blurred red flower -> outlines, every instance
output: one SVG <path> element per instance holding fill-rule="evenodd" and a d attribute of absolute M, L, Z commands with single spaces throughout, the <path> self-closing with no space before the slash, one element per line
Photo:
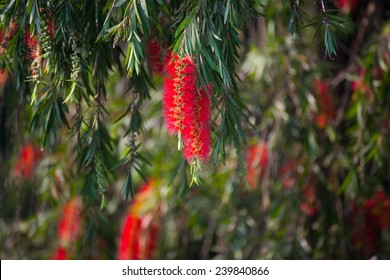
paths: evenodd
<path fill-rule="evenodd" d="M 315 116 L 315 121 L 318 127 L 322 129 L 326 127 L 330 121 L 334 120 L 336 113 L 332 96 L 329 92 L 327 83 L 323 81 L 316 80 L 314 83 L 314 87 L 316 90 L 316 97 L 318 108 L 318 110 Z"/>
<path fill-rule="evenodd" d="M 258 183 L 259 177 L 263 176 L 267 168 L 269 159 L 268 150 L 267 145 L 261 141 L 260 143 L 250 146 L 247 151 L 246 156 L 246 174 L 247 172 L 246 179 L 249 185 L 253 190 Z"/>
<path fill-rule="evenodd" d="M 81 219 L 82 203 L 80 198 L 74 198 L 65 204 L 63 208 L 63 212 L 60 220 L 58 224 L 58 235 L 61 245 L 66 248 L 76 240 L 80 231 L 81 227 Z"/>
<path fill-rule="evenodd" d="M 64 260 L 68 259 L 68 253 L 66 249 L 61 247 L 58 247 L 56 250 L 56 252 L 53 258 L 55 260 Z"/>
<path fill-rule="evenodd" d="M 40 149 L 39 148 L 34 146 L 34 145 L 30 143 L 23 146 L 21 152 L 20 157 L 18 161 L 15 166 L 15 173 L 20 177 L 27 179 L 31 177 L 34 171 L 37 164 L 41 158 L 42 157 L 42 153 Z"/>
<path fill-rule="evenodd" d="M 337 4 L 340 9 L 341 10 L 345 13 L 350 13 L 354 11 L 358 6 L 360 2 L 360 0 L 337 0 Z"/>
<path fill-rule="evenodd" d="M 142 211 L 142 208 L 147 204 L 149 199 L 153 198 L 154 193 L 150 186 L 154 184 L 151 180 L 148 184 L 144 184 L 135 196 L 132 204 L 130 207 L 126 217 L 125 217 L 120 236 L 118 248 L 118 259 L 124 260 L 127 259 L 135 260 L 146 259 L 153 259 L 157 243 L 159 231 L 159 227 L 158 223 L 155 219 L 159 212 L 159 207 L 155 205 L 151 205 L 152 209 L 147 209 L 150 211 Z"/>

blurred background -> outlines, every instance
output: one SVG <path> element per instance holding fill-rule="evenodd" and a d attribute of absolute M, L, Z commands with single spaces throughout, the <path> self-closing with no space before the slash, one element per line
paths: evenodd
<path fill-rule="evenodd" d="M 289 28 L 289 1 L 263 1 L 262 16 L 255 19 L 239 35 L 241 43 L 237 68 L 238 91 L 246 106 L 241 127 L 244 136 L 240 146 L 227 145 L 225 154 L 216 163 L 212 158 L 200 171 L 202 185 L 189 187 L 191 179 L 188 166 L 177 148 L 177 138 L 169 136 L 163 123 L 162 108 L 163 73 L 161 64 L 168 48 L 157 35 L 146 40 L 146 67 L 150 73 L 150 100 L 143 103 L 139 110 L 143 117 L 143 132 L 135 135 L 145 158 L 139 169 L 146 170 L 144 176 L 134 174 L 134 198 L 125 199 L 121 188 L 129 180 L 125 166 L 107 171 L 105 202 L 103 209 L 90 203 L 91 197 L 101 197 L 91 185 L 95 177 L 79 166 L 76 160 L 78 135 L 48 118 L 37 123 L 36 108 L 31 105 L 32 81 L 19 85 L 21 72 L 9 71 L 9 60 L 0 60 L 0 124 L 0 259 L 390 259 L 390 2 L 375 0 L 335 0 L 324 2 L 341 16 L 350 20 L 346 34 L 335 32 L 337 55 L 326 55 L 323 36 L 318 34 L 315 26 L 310 26 L 291 36 Z M 132 94 L 127 76 L 114 68 L 107 73 L 105 107 L 109 113 L 105 117 L 107 132 L 116 147 L 111 160 L 116 163 L 126 154 L 130 139 L 122 138 L 130 121 L 129 115 L 116 122 L 130 102 Z M 13 37 L 20 29 L 16 22 L 0 28 L 0 55 L 4 54 L 14 42 Z M 42 126 L 56 126 L 57 134 L 50 149 L 42 148 Z M 77 123 L 77 105 L 61 116 L 71 123 Z M 213 132 L 217 131 L 219 116 L 213 108 Z M 320 7 L 308 4 L 305 9 L 316 10 Z M 30 42 L 24 42 L 26 52 L 31 51 Z M 60 111 L 40 112 L 48 116 Z"/>

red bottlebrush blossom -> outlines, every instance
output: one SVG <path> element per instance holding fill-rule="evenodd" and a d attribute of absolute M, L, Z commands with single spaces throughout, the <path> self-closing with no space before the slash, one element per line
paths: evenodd
<path fill-rule="evenodd" d="M 303 213 L 310 217 L 314 216 L 315 215 L 317 211 L 316 204 L 316 195 L 312 186 L 310 185 L 306 185 L 304 188 L 304 201 L 301 203 L 300 208 Z"/>
<path fill-rule="evenodd" d="M 28 48 L 29 52 L 29 54 L 28 58 L 31 65 L 30 66 L 32 73 L 32 78 L 36 80 L 40 77 L 38 71 L 42 64 L 42 49 L 38 42 L 38 39 L 36 35 L 30 35 L 29 31 L 26 31 L 23 36 L 23 39 L 25 44 Z"/>
<path fill-rule="evenodd" d="M 23 35 L 23 40 L 25 44 L 28 48 L 30 53 L 30 59 L 34 59 L 33 53 L 36 49 L 38 45 L 38 39 L 36 35 L 33 35 L 31 36 L 28 30 L 26 30 Z"/>
<path fill-rule="evenodd" d="M 164 111 L 165 121 L 169 134 L 178 134 L 179 138 L 179 150 L 180 148 L 180 139 L 183 139 L 184 145 L 184 156 L 189 163 L 199 161 L 204 163 L 209 159 L 211 150 L 211 134 L 210 130 L 211 110 L 211 104 L 209 94 L 211 87 L 205 90 L 202 89 L 197 92 L 196 83 L 196 66 L 193 59 L 188 56 L 181 58 L 174 54 L 170 54 L 165 61 L 165 68 L 166 76 L 164 80 L 163 107 Z"/>
<path fill-rule="evenodd" d="M 164 67 L 162 59 L 162 48 L 156 38 L 152 37 L 151 37 L 148 42 L 148 63 L 151 71 L 158 74 L 162 74 L 164 69 Z"/>
<path fill-rule="evenodd" d="M 55 254 L 53 258 L 55 260 L 64 260 L 68 259 L 68 253 L 66 249 L 61 247 L 58 247 Z"/>
<path fill-rule="evenodd" d="M 185 101 L 190 99 L 185 96 L 192 96 L 196 90 L 196 68 L 193 60 L 189 57 L 180 58 L 175 54 L 170 54 L 165 60 L 165 68 L 166 76 L 164 80 L 163 103 L 163 110 L 166 124 L 169 134 L 179 134 L 179 138 L 181 136 L 184 125 L 184 115 Z"/>
<path fill-rule="evenodd" d="M 197 94 L 196 92 L 186 96 L 185 109 L 184 127 L 183 131 L 184 147 L 183 153 L 188 162 L 191 163 L 198 160 L 204 163 L 209 159 L 211 152 L 211 133 L 210 129 L 211 111 L 211 104 L 209 95 L 210 89 L 207 90 L 207 92 L 202 89 Z"/>
<path fill-rule="evenodd" d="M 58 224 L 58 234 L 60 246 L 64 248 L 68 248 L 74 243 L 78 236 L 81 228 L 81 218 L 82 204 L 81 199 L 75 198 L 71 200 L 64 206 L 62 215 Z"/>
<path fill-rule="evenodd" d="M 47 20 L 46 25 L 47 23 L 47 28 L 48 34 L 51 39 L 53 39 L 55 34 L 55 21 L 53 17 L 48 17 Z"/>
<path fill-rule="evenodd" d="M 267 145 L 263 143 L 261 143 L 254 145 L 250 146 L 247 152 L 246 157 L 246 173 L 247 171 L 246 179 L 250 187 L 254 189 L 257 184 L 259 177 L 263 175 L 268 165 L 268 150 Z"/>
<path fill-rule="evenodd" d="M 333 120 L 335 117 L 335 110 L 332 96 L 330 94 L 328 91 L 328 86 L 326 82 L 316 80 L 314 86 L 317 92 L 317 97 L 318 111 L 315 117 L 315 121 L 318 127 L 322 129 L 325 128 L 329 121 Z"/>
<path fill-rule="evenodd" d="M 81 198 L 77 197 L 72 199 L 63 206 L 62 213 L 57 227 L 58 233 L 58 245 L 55 253 L 53 257 L 54 260 L 62 260 L 69 259 L 69 253 L 78 236 L 80 232 L 81 226 L 81 219 L 82 203 Z"/>
<path fill-rule="evenodd" d="M 354 11 L 358 6 L 360 2 L 360 0 L 337 0 L 337 3 L 340 9 L 341 10 L 345 13 L 350 13 Z"/>
<path fill-rule="evenodd" d="M 120 237 L 118 249 L 119 249 L 118 255 L 118 259 L 131 259 L 135 260 L 140 259 L 152 259 L 154 254 L 157 243 L 159 231 L 159 227 L 157 221 L 155 221 L 154 216 L 159 213 L 159 208 L 154 205 L 152 209 L 148 209 L 146 212 L 141 210 L 148 202 L 152 198 L 154 194 L 149 181 L 149 184 L 145 184 L 136 195 L 125 219 L 123 225 Z"/>
<path fill-rule="evenodd" d="M 35 147 L 33 144 L 29 143 L 29 144 L 23 146 L 19 160 L 16 164 L 15 167 L 15 171 L 17 175 L 25 179 L 27 179 L 31 177 L 35 169 L 36 165 L 42 157 L 42 153 L 39 148 Z"/>
<path fill-rule="evenodd" d="M 124 260 L 127 259 L 131 259 L 135 260 L 139 259 L 139 236 L 141 225 L 141 219 L 131 214 L 129 214 L 126 218 L 123 226 L 120 238 L 119 252 L 118 259 Z"/>
<path fill-rule="evenodd" d="M 157 246 L 157 242 L 159 233 L 159 226 L 154 224 L 153 223 L 150 227 L 149 233 L 146 242 L 147 240 L 147 243 L 145 247 L 145 250 L 144 255 L 145 259 L 153 259 L 155 250 Z"/>

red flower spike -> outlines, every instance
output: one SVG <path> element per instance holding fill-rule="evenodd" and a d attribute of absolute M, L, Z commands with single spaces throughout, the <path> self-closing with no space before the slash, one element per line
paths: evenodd
<path fill-rule="evenodd" d="M 27 179 L 31 177 L 35 169 L 36 165 L 41 158 L 42 154 L 39 148 L 34 147 L 34 145 L 30 143 L 28 144 L 23 146 L 22 149 L 19 161 L 16 163 L 15 167 L 15 171 L 17 175 L 25 179 Z"/>
<path fill-rule="evenodd" d="M 68 259 L 68 253 L 66 249 L 61 247 L 58 247 L 55 254 L 53 258 L 55 260 L 64 260 Z"/>
<path fill-rule="evenodd" d="M 211 104 L 209 95 L 205 90 L 201 89 L 198 93 L 194 93 L 186 96 L 185 106 L 184 111 L 185 109 L 184 127 L 183 132 L 184 148 L 183 153 L 188 162 L 191 163 L 197 160 L 204 163 L 209 159 L 211 151 L 211 134 L 210 130 L 211 110 Z M 209 88 L 207 92 L 211 92 Z"/>
<path fill-rule="evenodd" d="M 71 200 L 64 206 L 62 215 L 58 224 L 58 234 L 60 245 L 64 248 L 68 248 L 74 243 L 78 236 L 81 228 L 81 221 L 80 217 L 82 208 L 81 201 L 78 197 Z"/>
<path fill-rule="evenodd" d="M 149 181 L 149 183 L 143 185 L 134 198 L 133 202 L 124 221 L 120 237 L 118 248 L 118 259 L 130 259 L 135 260 L 148 259 L 152 260 L 157 243 L 159 228 L 158 224 L 154 220 L 155 209 L 151 212 L 140 211 L 142 207 L 153 194 L 150 184 L 154 181 Z"/>
<path fill-rule="evenodd" d="M 326 82 L 316 80 L 314 83 L 314 88 L 315 88 L 317 92 L 317 96 L 316 96 L 318 107 L 318 111 L 315 116 L 315 121 L 318 127 L 322 129 L 326 127 L 330 120 L 334 120 L 336 115 L 334 104 L 332 96 L 329 92 L 328 90 L 328 86 Z"/>
<path fill-rule="evenodd" d="M 159 233 L 159 227 L 156 225 L 152 224 L 150 228 L 146 246 L 145 259 L 153 259 L 155 250 L 157 246 L 157 242 Z"/>
<path fill-rule="evenodd" d="M 268 152 L 267 145 L 263 143 L 258 143 L 258 144 L 250 146 L 247 152 L 246 159 L 246 166 L 247 164 L 246 172 L 247 174 L 246 179 L 250 187 L 254 189 L 257 184 L 259 177 L 263 175 L 268 165 Z"/>
<path fill-rule="evenodd" d="M 30 55 L 30 59 L 32 59 L 32 61 L 35 57 L 34 58 L 33 54 L 36 49 L 38 45 L 38 39 L 36 35 L 31 36 L 28 30 L 24 32 L 23 36 L 23 40 L 26 46 L 28 47 Z"/>
<path fill-rule="evenodd" d="M 196 91 L 196 68 L 193 60 L 189 57 L 180 58 L 175 54 L 170 54 L 165 60 L 165 68 L 166 76 L 164 80 L 163 101 L 163 111 L 167 128 L 169 134 L 178 134 L 180 139 L 184 125 L 184 119 L 185 117 L 184 108 L 188 106 L 185 102 L 190 99 L 187 97 L 190 96 Z"/>
<path fill-rule="evenodd" d="M 350 13 L 352 12 L 358 7 L 360 0 L 337 0 L 337 3 L 341 11 L 343 11 L 345 13 Z"/>

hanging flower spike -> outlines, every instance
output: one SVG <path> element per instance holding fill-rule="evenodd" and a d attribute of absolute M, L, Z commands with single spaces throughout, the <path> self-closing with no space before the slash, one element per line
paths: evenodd
<path fill-rule="evenodd" d="M 359 5 L 360 0 L 337 0 L 337 3 L 341 11 L 348 14 L 354 11 Z"/>
<path fill-rule="evenodd" d="M 58 247 L 55 254 L 53 258 L 53 260 L 64 260 L 68 259 L 68 253 L 66 249 L 61 247 Z"/>
<path fill-rule="evenodd" d="M 155 224 L 152 224 L 149 231 L 146 242 L 147 242 L 145 250 L 145 259 L 153 259 L 155 250 L 157 246 L 158 237 L 159 233 L 159 226 Z"/>
<path fill-rule="evenodd" d="M 246 173 L 247 173 L 246 178 L 249 185 L 252 190 L 256 187 L 259 177 L 263 175 L 268 165 L 268 149 L 266 143 L 260 143 L 250 146 L 247 152 L 246 159 L 247 168 Z"/>
<path fill-rule="evenodd" d="M 144 184 L 137 193 L 129 209 L 126 217 L 124 221 L 120 237 L 118 249 L 118 259 L 130 259 L 135 260 L 148 259 L 152 259 L 157 245 L 159 229 L 158 221 L 155 219 L 159 214 L 159 207 L 149 202 L 154 202 L 153 198 L 155 198 L 153 190 L 153 181 L 149 179 L 148 184 Z"/>
<path fill-rule="evenodd" d="M 191 165 L 195 161 L 203 163 L 207 162 L 210 157 L 211 149 L 211 134 L 210 130 L 211 110 L 211 104 L 209 95 L 210 89 L 206 91 L 202 89 L 198 92 L 194 92 L 191 96 L 187 96 L 185 111 L 185 124 L 183 132 L 184 146 L 184 156 Z"/>
<path fill-rule="evenodd" d="M 23 35 L 23 39 L 24 43 L 27 47 L 29 51 L 30 59 L 33 59 L 32 53 L 36 48 L 38 44 L 38 40 L 36 36 L 35 35 L 31 36 L 28 30 L 26 30 Z"/>
<path fill-rule="evenodd" d="M 317 80 L 314 82 L 314 86 L 317 92 L 317 96 L 316 96 L 318 107 L 318 112 L 316 113 L 315 120 L 316 123 L 319 128 L 323 129 L 328 125 L 329 121 L 334 120 L 335 118 L 336 113 L 335 111 L 334 104 L 332 96 L 328 90 L 328 85 L 326 82 Z"/>
<path fill-rule="evenodd" d="M 184 120 L 185 116 L 184 109 L 186 106 L 185 101 L 196 91 L 196 68 L 192 58 L 188 57 L 180 58 L 175 54 L 170 54 L 165 61 L 165 70 L 166 76 L 164 80 L 163 101 L 163 111 L 168 133 L 172 135 L 177 133 L 179 140 L 178 148 L 181 150 L 182 133 L 184 126 Z"/>
<path fill-rule="evenodd" d="M 42 153 L 39 148 L 34 147 L 34 145 L 30 143 L 28 144 L 23 146 L 20 156 L 19 160 L 16 164 L 15 167 L 15 171 L 18 176 L 27 179 L 31 177 L 35 169 L 36 165 L 42 157 Z"/>
<path fill-rule="evenodd" d="M 80 219 L 82 208 L 82 203 L 80 198 L 75 198 L 71 200 L 64 206 L 62 215 L 58 224 L 58 232 L 59 244 L 61 248 L 68 249 L 74 243 L 78 236 L 80 232 L 81 226 L 81 217 Z"/>
<path fill-rule="evenodd" d="M 80 232 L 81 226 L 81 221 L 80 217 L 82 208 L 82 204 L 81 199 L 77 197 L 78 198 L 74 198 L 64 205 L 62 210 L 62 214 L 58 224 L 58 244 L 55 255 L 53 257 L 54 260 L 64 260 L 69 258 L 69 254 L 71 247 L 74 243 L 78 237 Z"/>
<path fill-rule="evenodd" d="M 120 239 L 118 259 L 123 260 L 131 259 L 135 260 L 139 259 L 139 235 L 141 224 L 141 219 L 135 216 L 136 215 L 129 214 L 126 218 L 121 232 Z"/>
<path fill-rule="evenodd" d="M 30 31 L 26 31 L 23 36 L 24 44 L 28 47 L 29 51 L 29 58 L 28 56 L 31 72 L 32 70 L 32 76 L 33 80 L 39 80 L 40 74 L 40 70 L 42 63 L 42 51 L 41 47 L 38 42 L 38 39 L 36 35 L 31 36 L 29 32 Z"/>

